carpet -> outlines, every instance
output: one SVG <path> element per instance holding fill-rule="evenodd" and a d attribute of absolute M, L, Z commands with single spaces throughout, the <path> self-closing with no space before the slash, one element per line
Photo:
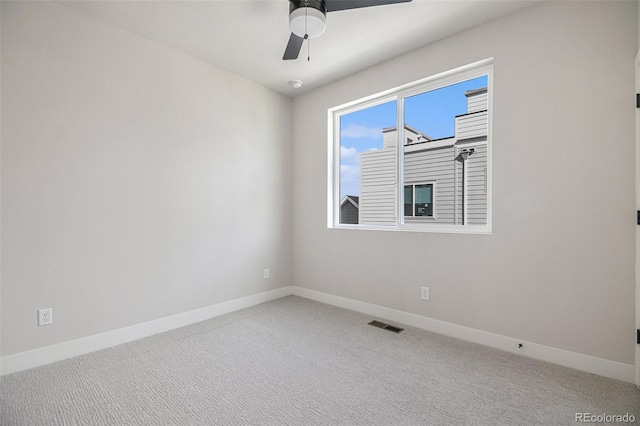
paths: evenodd
<path fill-rule="evenodd" d="M 368 325 L 369 316 L 294 296 L 290 296 L 196 324 L 104 350 L 5 376 L 0 379 L 0 425 L 413 425 L 575 425 L 576 413 L 640 416 L 640 393 L 633 385 L 469 343 L 408 327 L 398 334 Z"/>

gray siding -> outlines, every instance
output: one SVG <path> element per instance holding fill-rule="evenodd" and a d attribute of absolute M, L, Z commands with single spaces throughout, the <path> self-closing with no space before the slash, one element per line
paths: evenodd
<path fill-rule="evenodd" d="M 466 177 L 464 173 L 464 163 L 456 158 L 457 149 L 453 146 L 407 152 L 404 157 L 404 184 L 434 183 L 434 216 L 430 218 L 405 218 L 405 222 L 429 222 L 447 224 L 456 224 L 483 225 L 487 223 L 487 144 L 473 145 L 474 151 L 466 160 Z M 395 163 L 395 149 L 387 149 L 363 153 L 361 157 L 361 178 L 360 223 L 394 225 L 396 212 Z"/>
<path fill-rule="evenodd" d="M 434 218 L 404 218 L 408 222 L 413 221 L 420 222 L 429 221 L 439 223 L 453 224 L 454 216 L 454 166 L 453 162 L 454 150 L 452 146 L 448 147 L 406 153 L 404 157 L 404 179 L 406 184 L 434 183 Z"/>
<path fill-rule="evenodd" d="M 360 224 L 383 225 L 395 225 L 396 215 L 396 207 L 395 203 L 396 197 L 395 187 L 396 181 L 396 152 L 395 147 L 380 150 L 364 152 L 361 154 L 360 189 L 359 207 L 360 211 Z"/>
<path fill-rule="evenodd" d="M 463 218 L 465 224 L 474 225 L 485 225 L 487 222 L 487 144 L 473 146 L 475 152 L 467 157 L 466 164 L 466 170 L 467 176 L 465 177 L 463 171 L 463 162 L 459 160 L 455 161 L 456 184 L 456 195 L 457 211 L 456 224 L 463 224 Z M 466 212 L 464 205 L 464 190 L 466 190 Z M 464 188 L 464 182 L 466 178 L 466 188 Z"/>
<path fill-rule="evenodd" d="M 340 211 L 340 224 L 358 224 L 358 210 L 349 200 L 341 206 Z"/>
<path fill-rule="evenodd" d="M 475 146 L 475 152 L 467 158 L 467 206 L 468 210 L 467 215 L 467 224 L 476 225 L 485 225 L 487 222 L 487 145 Z"/>
<path fill-rule="evenodd" d="M 456 136 L 458 140 L 462 140 L 472 138 L 486 136 L 488 133 L 488 129 L 487 110 L 483 111 L 456 117 L 455 126 Z"/>
<path fill-rule="evenodd" d="M 455 216 L 455 224 L 459 225 L 463 223 L 464 195 L 463 191 L 464 173 L 464 163 L 457 159 L 454 161 L 455 173 L 455 209 L 456 207 Z"/>
<path fill-rule="evenodd" d="M 395 147 L 397 142 L 397 132 L 396 128 L 392 128 L 388 129 L 384 129 L 382 130 L 383 134 L 383 148 L 388 148 Z"/>
<path fill-rule="evenodd" d="M 467 111 L 470 113 L 489 109 L 488 108 L 488 99 L 487 92 L 485 91 L 468 97 L 468 107 Z"/>

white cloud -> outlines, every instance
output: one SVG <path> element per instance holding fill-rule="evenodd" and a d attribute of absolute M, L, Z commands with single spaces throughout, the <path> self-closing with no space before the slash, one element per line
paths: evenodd
<path fill-rule="evenodd" d="M 340 169 L 340 176 L 342 180 L 350 181 L 354 179 L 358 180 L 360 172 L 360 168 L 359 165 L 355 165 L 341 164 Z"/>
<path fill-rule="evenodd" d="M 341 164 L 342 162 L 346 162 L 359 163 L 360 153 L 356 148 L 350 147 L 341 146 L 340 148 L 340 152 Z"/>
<path fill-rule="evenodd" d="M 380 128 L 374 127 L 368 127 L 356 124 L 348 124 L 345 128 L 341 129 L 341 137 L 350 138 L 374 138 L 378 139 L 382 137 L 382 133 Z"/>
<path fill-rule="evenodd" d="M 359 165 L 341 164 L 340 169 L 340 200 L 346 195 L 359 195 L 359 181 L 360 169 Z"/>

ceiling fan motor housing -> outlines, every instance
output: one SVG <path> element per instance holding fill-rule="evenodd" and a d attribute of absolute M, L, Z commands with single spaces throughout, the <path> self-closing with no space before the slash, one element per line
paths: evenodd
<path fill-rule="evenodd" d="M 325 0 L 290 0 L 290 8 L 289 23 L 291 32 L 300 37 L 305 37 L 306 34 L 309 38 L 318 37 L 324 33 L 326 28 L 326 9 Z"/>

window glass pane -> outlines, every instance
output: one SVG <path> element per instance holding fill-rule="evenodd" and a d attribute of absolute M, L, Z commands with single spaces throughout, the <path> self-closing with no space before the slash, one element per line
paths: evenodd
<path fill-rule="evenodd" d="M 433 186 L 431 184 L 427 185 L 415 185 L 415 216 L 433 216 L 432 201 L 432 190 Z"/>
<path fill-rule="evenodd" d="M 415 184 L 414 212 L 406 216 L 433 217 L 432 223 L 449 225 L 486 224 L 487 212 L 487 194 L 485 182 L 487 164 L 488 110 L 488 77 L 485 75 L 418 94 L 404 99 L 404 132 L 403 161 L 404 171 L 402 184 Z M 436 183 L 427 185 L 420 183 L 425 181 Z"/>
<path fill-rule="evenodd" d="M 455 137 L 455 117 L 478 111 L 487 109 L 487 98 L 474 91 L 487 88 L 488 80 L 486 75 L 475 78 L 412 96 L 405 99 L 405 123 L 419 131 L 432 140 Z"/>
<path fill-rule="evenodd" d="M 397 138 L 395 132 L 397 117 L 397 101 L 388 102 L 340 116 L 340 179 L 339 183 L 340 211 L 340 223 L 379 225 L 395 225 L 396 217 L 396 202 L 397 196 L 395 192 L 397 160 Z"/>
<path fill-rule="evenodd" d="M 413 214 L 413 186 L 405 186 L 404 189 L 404 215 L 407 216 L 412 216 Z"/>
<path fill-rule="evenodd" d="M 432 185 L 415 185 L 415 195 L 416 203 L 432 203 Z"/>

